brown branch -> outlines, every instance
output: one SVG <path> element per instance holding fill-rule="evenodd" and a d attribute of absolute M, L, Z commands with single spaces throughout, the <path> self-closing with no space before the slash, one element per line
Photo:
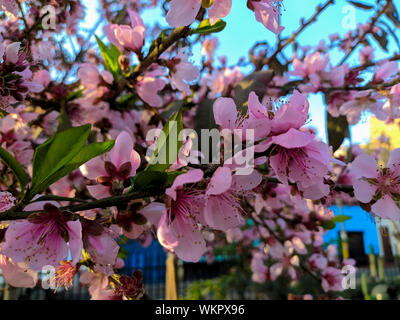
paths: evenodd
<path fill-rule="evenodd" d="M 268 64 L 271 60 L 275 59 L 278 54 L 289 44 L 294 42 L 295 40 L 308 26 L 317 21 L 318 16 L 330 5 L 335 3 L 335 0 L 328 0 L 322 7 L 319 5 L 315 14 L 306 22 L 302 22 L 301 26 L 297 31 L 293 33 L 291 37 L 286 40 L 283 44 L 278 44 L 278 46 L 276 50 L 272 55 L 272 56 L 268 58 L 265 64 Z"/>
<path fill-rule="evenodd" d="M 135 79 L 139 75 L 145 71 L 149 66 L 157 61 L 162 53 L 169 49 L 172 45 L 180 39 L 186 37 L 190 31 L 190 26 L 184 27 L 179 27 L 173 30 L 172 32 L 165 40 L 158 44 L 156 46 L 144 59 L 135 69 L 133 73 L 129 77 L 130 80 Z"/>
<path fill-rule="evenodd" d="M 371 21 L 369 28 L 365 31 L 361 37 L 357 42 L 343 58 L 339 64 L 340 65 L 342 65 L 351 55 L 358 46 L 360 44 L 364 41 L 368 34 L 372 32 L 374 27 L 376 23 L 379 19 L 385 12 L 388 9 L 391 2 L 390 0 L 387 0 L 385 5 L 377 14 Z"/>

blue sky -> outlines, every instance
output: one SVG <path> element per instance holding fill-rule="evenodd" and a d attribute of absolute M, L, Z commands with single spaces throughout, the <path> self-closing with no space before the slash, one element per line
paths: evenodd
<path fill-rule="evenodd" d="M 275 35 L 255 20 L 253 12 L 247 9 L 245 0 L 233 0 L 233 7 L 228 17 L 224 19 L 227 23 L 226 27 L 221 33 L 217 34 L 219 41 L 219 46 L 217 50 L 217 55 L 225 55 L 228 59 L 228 64 L 233 65 L 243 56 L 247 56 L 249 50 L 255 42 L 266 41 L 273 47 L 276 39 Z M 317 22 L 301 34 L 298 39 L 302 45 L 317 45 L 321 39 L 328 40 L 329 35 L 337 32 L 342 35 L 349 31 L 342 22 L 348 22 L 352 16 L 346 0 L 337 0 L 335 5 L 330 6 L 319 18 Z M 282 13 L 281 23 L 285 28 L 281 37 L 288 36 L 299 27 L 301 17 L 307 19 L 313 15 L 318 4 L 323 4 L 327 0 L 309 0 L 305 1 L 293 0 L 284 0 L 284 9 Z M 326 142 L 325 115 L 325 108 L 320 95 L 309 96 L 311 120 L 309 125 L 317 129 L 319 137 Z M 360 143 L 369 141 L 370 128 L 366 116 L 360 123 L 351 129 L 352 143 Z M 162 16 L 160 8 L 145 11 L 142 15 L 145 24 L 153 25 L 156 21 L 163 27 L 167 27 L 165 20 Z M 87 28 L 93 26 L 97 19 L 97 7 L 93 6 L 94 0 L 85 0 L 86 7 L 88 8 L 87 19 L 84 24 Z M 357 9 L 354 13 L 355 23 L 367 23 L 371 13 L 368 11 Z M 201 45 L 193 48 L 193 61 L 199 61 Z M 333 52 L 330 57 L 333 62 L 338 61 L 344 56 L 342 52 Z M 349 60 L 349 64 L 359 64 L 358 57 L 358 51 L 355 51 Z M 382 58 L 387 55 L 382 51 L 378 51 L 376 58 Z M 391 52 L 397 51 L 393 40 L 389 48 Z M 374 4 L 375 0 L 363 0 L 364 3 Z M 101 25 L 96 33 L 100 35 L 102 29 Z"/>

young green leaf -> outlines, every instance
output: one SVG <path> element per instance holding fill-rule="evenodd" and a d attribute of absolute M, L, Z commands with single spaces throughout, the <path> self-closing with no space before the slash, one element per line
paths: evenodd
<path fill-rule="evenodd" d="M 94 158 L 111 150 L 114 145 L 115 141 L 108 141 L 104 142 L 99 142 L 93 143 L 83 147 L 72 159 L 58 170 L 48 177 L 34 189 L 32 187 L 32 191 L 36 194 L 46 189 L 46 188 L 70 173 L 74 170 L 78 168 L 85 163 L 93 158 Z"/>
<path fill-rule="evenodd" d="M 339 223 L 344 222 L 352 218 L 350 217 L 352 216 L 341 215 L 337 215 L 339 216 L 335 216 L 331 221 L 336 222 L 334 223 L 338 223 L 339 221 Z"/>
<path fill-rule="evenodd" d="M 37 193 L 43 190 L 42 188 L 43 182 L 47 180 L 56 172 L 71 160 L 80 152 L 86 141 L 92 127 L 88 124 L 83 126 L 71 128 L 57 133 L 51 137 L 41 145 L 36 148 L 33 160 L 33 169 L 32 186 L 29 194 L 32 198 Z"/>
<path fill-rule="evenodd" d="M 180 110 L 175 113 L 165 125 L 157 140 L 155 150 L 149 162 L 149 165 L 146 170 L 153 171 L 164 171 L 168 169 L 172 164 L 176 162 L 181 145 L 182 147 L 182 142 L 179 138 L 179 133 L 183 130 L 182 115 L 182 111 Z"/>
<path fill-rule="evenodd" d="M 119 50 L 115 45 L 111 44 L 109 49 L 97 36 L 95 36 L 101 52 L 105 65 L 106 68 L 113 74 L 114 78 L 116 78 L 120 72 L 120 66 L 118 60 L 118 59 L 120 55 L 120 51 Z"/>
<path fill-rule="evenodd" d="M 199 25 L 197 29 L 191 31 L 193 32 L 190 33 L 195 34 L 208 34 L 221 32 L 226 26 L 226 22 L 222 21 L 224 20 L 219 20 L 212 25 L 210 23 L 209 19 L 204 19 Z"/>
<path fill-rule="evenodd" d="M 3 161 L 13 172 L 17 178 L 20 184 L 22 191 L 24 190 L 29 180 L 29 177 L 22 166 L 19 163 L 10 153 L 1 147 L 0 148 L 0 157 Z"/>

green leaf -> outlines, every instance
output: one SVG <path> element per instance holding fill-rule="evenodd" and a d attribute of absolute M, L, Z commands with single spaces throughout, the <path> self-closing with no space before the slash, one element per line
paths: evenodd
<path fill-rule="evenodd" d="M 98 142 L 90 144 L 82 148 L 80 152 L 70 161 L 45 181 L 46 186 L 43 190 L 52 184 L 81 166 L 88 161 L 98 156 L 111 150 L 114 145 L 115 141 L 108 141 L 104 142 Z"/>
<path fill-rule="evenodd" d="M 168 169 L 172 164 L 176 162 L 181 145 L 182 147 L 182 142 L 179 138 L 179 135 L 183 129 L 182 116 L 182 111 L 180 110 L 175 113 L 165 125 L 162 132 L 157 140 L 155 150 L 149 162 L 149 166 L 145 170 L 154 171 L 164 171 Z"/>
<path fill-rule="evenodd" d="M 235 102 L 237 106 L 247 106 L 247 103 L 250 92 L 253 91 L 259 96 L 264 95 L 265 89 L 270 81 L 272 80 L 273 74 L 273 70 L 268 70 L 264 71 L 257 71 L 251 74 L 246 77 L 236 85 L 234 89 L 235 93 Z"/>
<path fill-rule="evenodd" d="M 352 216 L 341 215 L 337 215 L 339 216 L 336 216 L 332 219 L 330 220 L 336 223 L 342 223 L 352 218 L 350 217 Z"/>
<path fill-rule="evenodd" d="M 43 182 L 41 187 L 41 191 L 46 189 L 46 188 L 70 173 L 91 159 L 96 157 L 109 151 L 113 148 L 115 141 L 107 141 L 105 142 L 99 142 L 93 143 L 83 147 L 76 156 L 75 156 L 66 164 L 62 167 L 56 172 L 50 176 Z"/>
<path fill-rule="evenodd" d="M 152 188 L 161 187 L 165 185 L 168 179 L 168 174 L 164 172 L 154 171 L 143 171 L 135 176 L 134 181 L 134 190 L 144 190 Z"/>
<path fill-rule="evenodd" d="M 336 226 L 334 221 L 332 220 L 326 220 L 328 221 L 323 221 L 321 222 L 321 226 L 326 230 L 331 230 L 335 228 L 335 226 Z"/>
<path fill-rule="evenodd" d="M 59 122 L 57 132 L 59 132 L 72 128 L 72 124 L 67 112 L 66 113 L 65 107 L 62 107 L 60 111 L 60 114 L 58 122 Z"/>
<path fill-rule="evenodd" d="M 33 173 L 31 190 L 29 192 L 29 196 L 32 197 L 36 194 L 44 190 L 48 185 L 44 182 L 49 180 L 51 176 L 59 170 L 76 156 L 80 152 L 86 141 L 91 129 L 90 124 L 72 128 L 57 133 L 51 137 L 41 145 L 36 148 L 33 160 Z"/>
<path fill-rule="evenodd" d="M 349 126 L 347 120 L 345 116 L 333 117 L 327 112 L 327 127 L 328 139 L 329 143 L 333 148 L 333 152 L 340 148 L 345 138 L 350 136 L 349 131 Z"/>
<path fill-rule="evenodd" d="M 20 184 L 22 191 L 24 190 L 29 180 L 29 177 L 22 166 L 19 163 L 10 153 L 1 147 L 0 148 L 0 157 L 3 161 L 13 172 L 17 178 Z"/>
<path fill-rule="evenodd" d="M 84 90 L 82 89 L 78 89 L 80 90 L 74 91 L 69 93 L 66 98 L 66 102 L 70 102 L 71 101 L 79 98 L 83 96 L 83 92 Z"/>
<path fill-rule="evenodd" d="M 120 66 L 118 60 L 118 59 L 120 55 L 120 51 L 119 50 L 115 45 L 111 44 L 109 49 L 97 36 L 95 36 L 101 52 L 105 65 L 106 68 L 113 74 L 114 78 L 116 78 L 120 72 Z"/>
<path fill-rule="evenodd" d="M 212 25 L 210 23 L 209 19 L 204 19 L 195 30 L 192 30 L 191 34 L 208 34 L 221 32 L 226 26 L 226 22 L 222 21 L 224 20 L 219 20 Z"/>

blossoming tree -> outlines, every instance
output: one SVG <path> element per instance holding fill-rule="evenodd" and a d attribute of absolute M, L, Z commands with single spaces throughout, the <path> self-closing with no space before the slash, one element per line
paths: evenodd
<path fill-rule="evenodd" d="M 282 277 L 296 281 L 307 275 L 320 287 L 314 298 L 337 298 L 343 288 L 342 267 L 355 264 L 352 260 L 340 260 L 333 246 L 324 249 L 322 235 L 339 220 L 328 207 L 339 202 L 356 202 L 377 219 L 400 220 L 400 151 L 394 149 L 386 166 L 379 167 L 374 157 L 354 148 L 349 148 L 346 157 L 333 157 L 349 133 L 349 126 L 359 122 L 363 113 L 368 112 L 382 121 L 390 122 L 400 117 L 400 94 L 399 55 L 388 55 L 380 60 L 373 58 L 377 45 L 386 50 L 389 42 L 398 41 L 394 28 L 400 25 L 394 2 L 385 0 L 371 4 L 349 1 L 352 7 L 370 12 L 370 20 L 342 36 L 334 34 L 312 47 L 302 47 L 296 38 L 335 2 L 328 0 L 317 7 L 313 16 L 302 20 L 298 30 L 287 37 L 279 18 L 285 14 L 285 0 L 236 0 L 276 37 L 275 47 L 259 42 L 251 49 L 245 74 L 240 66 L 229 67 L 224 57 L 216 58 L 217 39 L 212 35 L 224 30 L 233 0 L 110 1 L 100 0 L 100 21 L 95 28 L 84 33 L 79 23 L 85 20 L 85 7 L 80 1 L 0 0 L 0 156 L 1 160 L 0 191 L 0 266 L 6 281 L 14 287 L 35 287 L 38 282 L 38 272 L 49 266 L 56 269 L 56 287 L 70 287 L 76 274 L 86 284 L 93 299 L 140 299 L 145 291 L 140 270 L 128 275 L 119 274 L 124 262 L 119 257 L 119 238 L 126 237 L 141 242 L 156 241 L 183 261 L 196 262 L 204 255 L 211 261 L 215 247 L 232 243 L 249 249 L 252 281 L 264 283 Z M 309 114 L 308 94 L 321 93 L 325 96 L 329 143 L 322 142 L 307 125 Z M 141 11 L 156 5 L 163 10 L 169 27 L 161 30 L 141 18 Z M 200 66 L 192 64 L 190 53 L 198 42 L 202 44 Z M 329 53 L 337 49 L 343 58 L 338 64 L 331 61 Z M 348 58 L 359 52 L 359 65 L 348 64 Z M 303 292 L 299 299 L 313 298 L 309 292 Z M 99 23 L 107 21 L 103 30 L 98 30 Z"/>

